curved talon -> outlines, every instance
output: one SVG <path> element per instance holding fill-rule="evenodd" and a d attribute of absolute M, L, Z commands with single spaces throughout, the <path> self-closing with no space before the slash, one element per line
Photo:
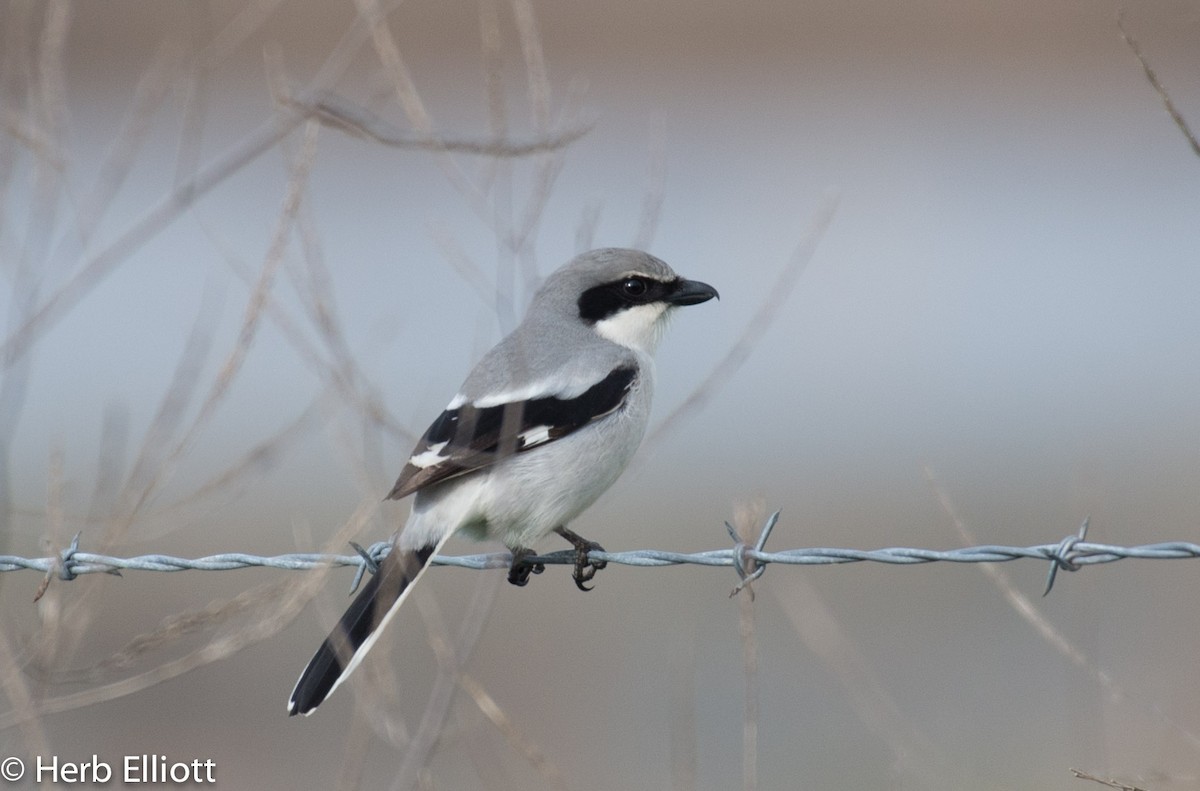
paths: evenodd
<path fill-rule="evenodd" d="M 596 572 L 607 566 L 607 561 L 590 561 L 588 555 L 593 550 L 603 552 L 603 547 L 596 543 L 588 541 L 585 545 L 576 546 L 576 560 L 573 573 L 573 578 L 578 589 L 585 592 L 593 590 L 594 586 L 587 586 L 583 584 L 593 579 Z"/>
<path fill-rule="evenodd" d="M 594 586 L 588 586 L 584 584 L 594 578 L 596 572 L 607 566 L 607 561 L 599 560 L 594 562 L 588 558 L 591 551 L 605 552 L 604 548 L 596 542 L 585 539 L 564 527 L 559 527 L 554 531 L 574 545 L 576 555 L 573 575 L 573 579 L 578 589 L 585 592 L 593 590 Z"/>
<path fill-rule="evenodd" d="M 531 563 L 528 558 L 536 556 L 536 552 L 531 549 L 522 547 L 512 550 L 512 557 L 508 577 L 508 583 L 518 586 L 525 586 L 528 582 L 530 574 L 542 574 L 546 567 L 541 563 Z"/>

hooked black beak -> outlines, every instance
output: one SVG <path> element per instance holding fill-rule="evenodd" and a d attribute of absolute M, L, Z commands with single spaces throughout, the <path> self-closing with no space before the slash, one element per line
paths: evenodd
<path fill-rule="evenodd" d="M 703 303 L 715 297 L 719 299 L 719 295 L 715 288 L 703 282 L 683 279 L 679 279 L 672 293 L 668 296 L 667 301 L 676 306 L 685 306 Z"/>

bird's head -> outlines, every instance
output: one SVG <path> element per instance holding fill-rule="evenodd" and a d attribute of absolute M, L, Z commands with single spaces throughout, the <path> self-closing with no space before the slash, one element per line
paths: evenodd
<path fill-rule="evenodd" d="M 641 251 L 617 248 L 602 248 L 582 254 L 549 276 L 534 301 L 554 301 L 556 307 L 574 312 L 578 318 L 606 340 L 646 354 L 653 354 L 669 316 L 677 307 L 699 304 L 719 296 L 715 288 L 705 283 L 680 277 L 665 262 Z"/>

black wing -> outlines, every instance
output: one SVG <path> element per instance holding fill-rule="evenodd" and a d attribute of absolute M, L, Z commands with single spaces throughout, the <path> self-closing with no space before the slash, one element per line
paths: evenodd
<path fill-rule="evenodd" d="M 433 423 L 419 442 L 389 495 L 388 499 L 400 499 L 429 485 L 488 466 L 510 455 L 531 449 L 566 436 L 590 422 L 608 415 L 621 407 L 636 379 L 636 369 L 630 365 L 616 368 L 603 379 L 578 396 L 565 399 L 551 396 L 480 408 L 468 404 L 444 411 Z"/>

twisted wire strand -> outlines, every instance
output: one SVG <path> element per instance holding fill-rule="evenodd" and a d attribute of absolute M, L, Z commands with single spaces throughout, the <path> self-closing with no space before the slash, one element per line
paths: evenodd
<path fill-rule="evenodd" d="M 946 550 L 906 547 L 889 547 L 870 550 L 822 547 L 767 551 L 762 547 L 778 519 L 778 513 L 771 515 L 753 546 L 742 543 L 730 529 L 736 543 L 732 548 L 686 553 L 650 549 L 615 552 L 593 550 L 588 556 L 589 561 L 644 567 L 681 565 L 734 566 L 742 582 L 735 592 L 761 575 L 767 565 L 833 565 L 864 562 L 910 565 L 939 562 L 960 563 L 1006 562 L 1025 558 L 1052 562 L 1047 593 L 1058 570 L 1074 571 L 1082 567 L 1133 558 L 1156 560 L 1200 557 L 1200 544 L 1177 541 L 1128 546 L 1086 542 L 1087 523 L 1077 532 L 1057 543 L 1026 546 L 986 545 Z M 358 567 L 357 579 L 390 551 L 390 542 L 379 542 L 353 555 L 299 553 L 265 556 L 242 553 L 224 553 L 197 558 L 184 558 L 161 554 L 121 557 L 79 551 L 79 535 L 56 557 L 29 558 L 0 554 L 0 572 L 30 569 L 68 580 L 82 574 L 99 573 L 119 574 L 124 570 L 172 572 L 187 570 L 214 571 L 256 567 L 296 570 L 345 566 Z M 433 557 L 432 565 L 477 569 L 508 568 L 512 558 L 508 552 Z M 530 557 L 528 562 L 552 565 L 570 565 L 576 562 L 575 551 L 567 550 Z"/>

